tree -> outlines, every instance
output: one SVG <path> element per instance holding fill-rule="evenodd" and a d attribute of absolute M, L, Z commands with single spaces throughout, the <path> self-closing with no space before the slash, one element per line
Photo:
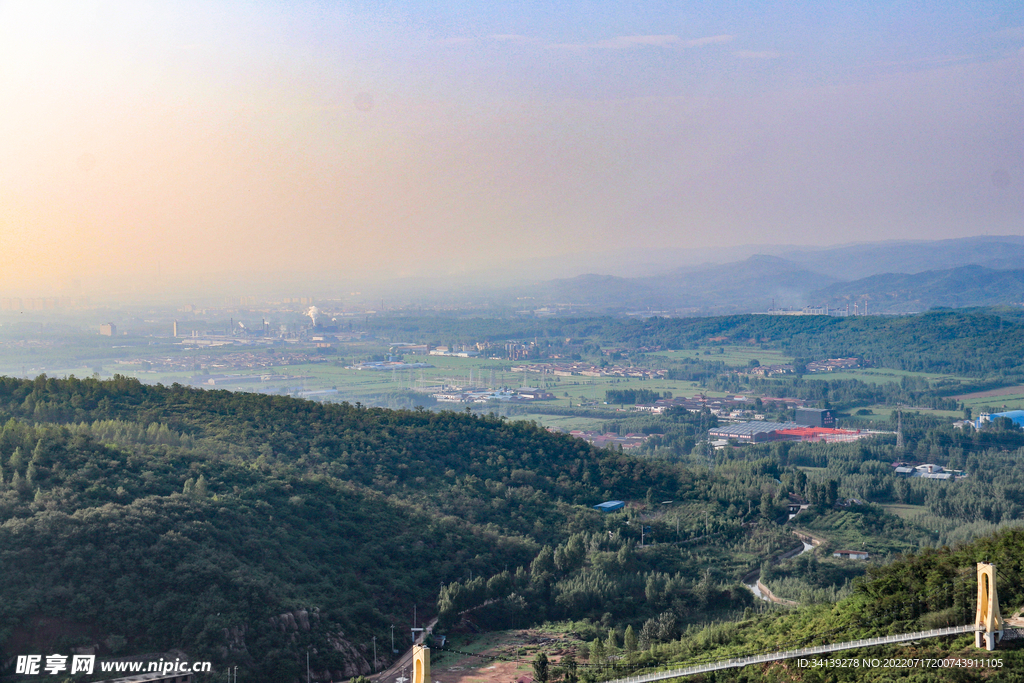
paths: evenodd
<path fill-rule="evenodd" d="M 637 638 L 633 629 L 632 625 L 628 625 L 625 631 L 623 643 L 627 658 L 627 660 L 632 661 L 637 651 Z"/>
<path fill-rule="evenodd" d="M 552 573 L 555 567 L 554 558 L 554 552 L 550 546 L 544 546 L 532 562 L 530 570 L 533 577 L 538 578 L 546 573 Z"/>
<path fill-rule="evenodd" d="M 589 657 L 590 662 L 593 666 L 600 667 L 604 665 L 606 654 L 604 644 L 600 638 L 596 638 L 591 645 Z"/>
<path fill-rule="evenodd" d="M 534 680 L 540 683 L 547 683 L 549 676 L 549 664 L 547 656 L 543 653 L 539 653 L 533 662 Z"/>
<path fill-rule="evenodd" d="M 577 671 L 577 661 L 571 652 L 563 657 L 560 663 L 564 673 L 564 679 L 565 683 L 577 683 L 579 679 Z"/>
<path fill-rule="evenodd" d="M 606 645 L 607 651 L 609 656 L 613 656 L 617 652 L 618 648 L 617 631 L 613 628 L 609 630 Z"/>

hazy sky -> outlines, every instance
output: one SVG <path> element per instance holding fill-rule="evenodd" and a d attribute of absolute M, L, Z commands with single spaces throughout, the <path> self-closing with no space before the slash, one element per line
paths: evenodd
<path fill-rule="evenodd" d="M 1017 1 L 771 2 L 548 2 L 182 2 L 0 2 L 0 293 L 115 276 L 147 283 L 157 271 L 164 278 L 300 269 L 344 275 L 446 274 L 483 267 L 504 267 L 530 255 L 782 242 L 824 245 L 868 240 L 1024 233 L 1024 4 Z"/>

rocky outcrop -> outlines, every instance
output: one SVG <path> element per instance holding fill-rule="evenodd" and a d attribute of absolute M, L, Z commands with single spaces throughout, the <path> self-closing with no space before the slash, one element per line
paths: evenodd
<path fill-rule="evenodd" d="M 373 669 L 362 653 L 349 642 L 343 639 L 343 631 L 338 633 L 328 635 L 328 641 L 333 649 L 344 656 L 346 663 L 343 673 L 343 678 L 350 678 L 354 676 L 370 673 Z"/>
<path fill-rule="evenodd" d="M 283 632 L 298 631 L 309 632 L 311 629 L 311 624 L 319 624 L 319 612 L 315 611 L 311 613 L 303 609 L 283 613 L 269 619 L 270 624 Z"/>
<path fill-rule="evenodd" d="M 226 644 L 220 647 L 219 652 L 222 658 L 226 658 L 231 657 L 236 658 L 241 657 L 248 659 L 249 655 L 245 641 L 245 637 L 248 630 L 247 626 L 244 624 L 240 626 L 222 629 L 222 635 Z"/>
<path fill-rule="evenodd" d="M 364 648 L 358 648 L 344 638 L 344 632 L 338 631 L 327 634 L 327 640 L 331 648 L 342 656 L 345 662 L 343 670 L 311 671 L 312 678 L 317 681 L 338 681 L 360 675 L 364 675 L 372 672 L 372 667 L 368 659 Z M 283 633 L 290 633 L 293 641 L 299 632 L 309 632 L 320 627 L 320 614 L 317 610 L 309 611 L 302 609 L 276 615 L 268 620 L 271 627 Z M 224 629 L 226 641 L 231 637 L 231 630 Z M 241 635 L 244 639 L 244 630 Z"/>

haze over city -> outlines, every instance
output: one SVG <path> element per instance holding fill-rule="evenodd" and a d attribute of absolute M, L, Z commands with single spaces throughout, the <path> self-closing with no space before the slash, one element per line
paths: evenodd
<path fill-rule="evenodd" d="M 453 276 L 543 264 L 551 278 L 600 271 L 620 253 L 632 263 L 654 262 L 672 250 L 783 244 L 818 246 L 891 239 L 929 239 L 1024 234 L 1024 8 L 1012 2 L 875 4 L 745 3 L 558 3 L 492 7 L 485 3 L 40 3 L 0 3 L 0 288 L 9 293 L 119 288 L 142 292 L 192 283 L 313 275 L 341 280 Z"/>

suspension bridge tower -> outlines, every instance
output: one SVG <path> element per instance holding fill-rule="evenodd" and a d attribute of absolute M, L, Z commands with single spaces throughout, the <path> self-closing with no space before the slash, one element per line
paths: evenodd
<path fill-rule="evenodd" d="M 430 672 L 430 648 L 418 644 L 413 646 L 413 674 L 411 683 L 431 683 Z"/>
<path fill-rule="evenodd" d="M 977 565 L 978 588 L 977 609 L 975 624 L 976 646 L 990 651 L 994 650 L 998 641 L 1002 639 L 1004 628 L 1004 622 L 1000 613 L 996 585 L 996 569 L 993 564 L 980 561 Z"/>

